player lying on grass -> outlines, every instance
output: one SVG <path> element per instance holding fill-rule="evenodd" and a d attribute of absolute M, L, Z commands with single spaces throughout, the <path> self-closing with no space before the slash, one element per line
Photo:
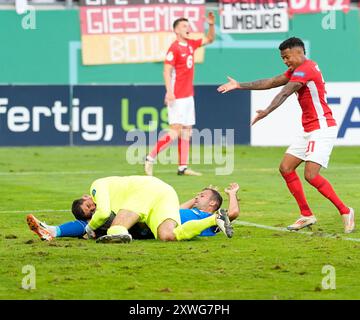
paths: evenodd
<path fill-rule="evenodd" d="M 43 240 L 51 240 L 56 237 L 83 237 L 86 232 L 85 229 L 89 220 L 91 219 L 93 213 L 88 214 L 86 207 L 88 205 L 87 200 L 92 197 L 84 195 L 81 206 L 86 208 L 80 214 L 77 208 L 78 202 L 74 200 L 73 211 L 77 220 L 65 223 L 59 226 L 49 226 L 37 219 L 32 215 L 27 215 L 27 221 L 30 228 L 33 231 Z M 213 219 L 215 214 L 219 209 L 222 203 L 222 198 L 219 192 L 212 187 L 205 188 L 194 197 L 180 206 L 180 214 L 181 224 L 185 224 L 189 221 L 196 220 L 209 220 Z M 228 216 L 231 221 L 237 218 L 240 210 L 237 199 L 237 194 L 239 187 L 237 183 L 231 183 L 225 190 L 229 201 Z M 150 229 L 143 223 L 137 223 L 128 230 L 133 239 L 153 239 L 154 236 Z M 99 228 L 95 230 L 96 238 L 100 237 L 106 234 L 107 230 L 111 225 L 116 215 L 112 212 L 106 222 Z M 211 236 L 215 235 L 219 229 L 217 225 L 213 225 L 208 227 L 206 222 L 200 231 L 200 236 Z M 232 235 L 231 228 L 230 232 L 227 236 Z"/>
<path fill-rule="evenodd" d="M 89 220 L 78 219 L 66 222 L 59 225 L 49 225 L 45 222 L 40 220 L 33 215 L 29 213 L 26 218 L 27 219 L 27 223 L 30 229 L 31 230 L 38 235 L 40 239 L 46 241 L 50 241 L 56 238 L 65 238 L 67 237 L 83 239 L 87 239 L 87 235 L 85 230 L 87 223 L 88 225 Z M 133 239 L 141 240 L 150 239 L 154 239 L 154 235 L 152 234 L 150 229 L 143 223 L 139 222 L 132 227 L 129 231 Z M 105 224 L 96 230 L 95 229 L 96 239 L 106 234 L 108 229 L 111 225 L 116 215 L 112 212 Z"/>

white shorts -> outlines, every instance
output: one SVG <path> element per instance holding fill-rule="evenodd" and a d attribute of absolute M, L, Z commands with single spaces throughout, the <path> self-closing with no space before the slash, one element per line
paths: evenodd
<path fill-rule="evenodd" d="M 336 126 L 319 129 L 311 132 L 303 132 L 303 134 L 297 137 L 295 141 L 289 147 L 286 152 L 304 161 L 311 161 L 320 164 L 322 167 L 327 168 L 330 156 L 335 142 L 337 137 L 338 129 L 337 125 Z"/>
<path fill-rule="evenodd" d="M 168 121 L 170 125 L 173 124 L 179 124 L 187 126 L 191 126 L 195 124 L 195 114 L 194 97 L 190 96 L 192 97 L 189 97 L 177 99 L 172 103 L 168 106 Z"/>

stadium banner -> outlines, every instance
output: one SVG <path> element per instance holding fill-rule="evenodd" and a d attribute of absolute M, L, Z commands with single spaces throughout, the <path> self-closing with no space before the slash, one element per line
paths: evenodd
<path fill-rule="evenodd" d="M 132 145 L 135 141 L 144 145 L 153 145 L 162 131 L 168 128 L 167 109 L 164 105 L 165 90 L 163 85 L 134 86 L 109 86 L 105 85 L 67 86 L 9 86 L 0 86 L 0 146 L 91 145 Z M 217 86 L 205 85 L 195 87 L 196 123 L 195 127 L 201 134 L 206 133 L 210 140 L 200 142 L 206 144 L 219 144 L 223 142 L 227 130 L 234 131 L 230 141 L 236 144 L 250 144 L 250 93 L 239 91 L 226 95 L 221 95 L 216 91 Z"/>
<path fill-rule="evenodd" d="M 90 127 L 74 128 L 73 144 L 78 145 L 110 144 L 121 145 L 129 145 L 134 143 L 134 137 L 145 137 L 148 144 L 153 145 L 161 131 L 168 128 L 167 109 L 164 105 L 165 90 L 163 85 L 153 86 L 74 86 L 73 97 L 77 99 L 76 114 L 82 117 L 90 107 L 97 109 L 97 115 Z M 196 123 L 194 127 L 200 131 L 209 129 L 213 137 L 211 143 L 220 144 L 222 137 L 214 134 L 216 128 L 225 134 L 225 129 L 234 129 L 234 144 L 250 144 L 250 130 L 249 126 L 250 116 L 250 92 L 238 92 L 232 95 L 221 95 L 216 91 L 217 86 L 205 85 L 195 87 Z M 82 123 L 82 119 L 79 119 L 78 123 Z"/>
<path fill-rule="evenodd" d="M 338 124 L 338 138 L 335 145 L 360 145 L 360 82 L 329 82 L 326 86 L 328 103 Z M 286 146 L 291 144 L 296 136 L 302 132 L 301 119 L 301 110 L 294 93 L 276 110 L 253 126 L 251 130 L 251 145 L 258 146 Z M 252 91 L 251 96 L 251 117 L 255 116 L 256 110 L 263 109 L 267 107 L 275 96 L 281 89 L 277 88 L 265 91 Z"/>
<path fill-rule="evenodd" d="M 289 15 L 298 14 L 317 13 L 321 12 L 342 10 L 343 12 L 347 12 L 350 10 L 350 6 L 351 0 L 289 0 Z"/>
<path fill-rule="evenodd" d="M 183 17 L 188 18 L 192 33 L 191 37 L 195 39 L 204 37 L 205 0 L 178 1 L 146 0 L 141 1 L 113 0 L 81 0 L 80 5 L 80 16 L 82 47 L 82 56 L 83 64 L 88 65 L 158 62 L 163 61 L 170 44 L 176 39 L 171 25 L 178 18 Z M 195 62 L 203 62 L 204 56 L 204 47 L 197 49 L 195 56 Z"/>
<path fill-rule="evenodd" d="M 288 32 L 289 28 L 288 23 L 288 6 L 287 1 L 283 1 L 265 0 L 261 1 L 245 0 L 220 0 L 220 24 L 222 33 L 271 33 Z"/>
<path fill-rule="evenodd" d="M 69 145 L 70 117 L 69 100 L 70 102 L 69 86 L 36 86 L 32 85 L 26 86 L 18 86 L 4 85 L 0 87 L 0 146 L 19 146 L 36 145 L 40 146 L 51 145 Z"/>

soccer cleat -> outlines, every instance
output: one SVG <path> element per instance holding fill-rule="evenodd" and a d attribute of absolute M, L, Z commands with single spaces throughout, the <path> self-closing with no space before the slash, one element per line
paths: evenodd
<path fill-rule="evenodd" d="M 355 214 L 354 209 L 349 207 L 350 211 L 348 214 L 343 214 L 342 217 L 344 225 L 344 233 L 350 233 L 354 231 L 355 227 Z"/>
<path fill-rule="evenodd" d="M 101 237 L 100 237 L 95 241 L 98 243 L 129 243 L 132 241 L 132 237 L 131 234 L 118 234 L 114 235 L 105 235 Z"/>
<path fill-rule="evenodd" d="M 303 228 L 308 227 L 316 223 L 317 221 L 314 215 L 310 216 L 302 216 L 293 224 L 288 226 L 287 229 L 297 231 Z"/>
<path fill-rule="evenodd" d="M 196 176 L 202 176 L 202 174 L 191 169 L 187 168 L 186 168 L 182 170 L 178 170 L 177 174 L 179 175 Z"/>
<path fill-rule="evenodd" d="M 229 238 L 231 238 L 233 235 L 233 230 L 228 214 L 227 210 L 220 208 L 216 213 L 216 221 L 217 225 L 224 234 Z"/>
<path fill-rule="evenodd" d="M 153 176 L 153 164 L 154 162 L 150 160 L 149 161 L 147 157 L 146 156 L 145 163 L 144 167 L 146 175 L 151 176 Z"/>
<path fill-rule="evenodd" d="M 44 222 L 42 222 L 36 218 L 32 214 L 28 214 L 26 218 L 27 219 L 27 223 L 30 229 L 31 230 L 39 236 L 41 240 L 46 241 L 50 241 L 54 238 L 47 226 Z"/>

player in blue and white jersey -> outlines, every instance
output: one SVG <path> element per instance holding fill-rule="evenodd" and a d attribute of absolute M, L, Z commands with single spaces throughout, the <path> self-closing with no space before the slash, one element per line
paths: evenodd
<path fill-rule="evenodd" d="M 211 186 L 204 189 L 193 198 L 180 205 L 180 211 L 181 225 L 192 220 L 202 220 L 216 213 L 221 207 L 223 200 L 219 192 Z M 29 214 L 27 217 L 27 222 L 31 230 L 37 234 L 41 240 L 45 240 L 49 241 L 58 237 L 75 237 L 82 238 L 86 233 L 85 229 L 90 217 L 85 217 L 76 216 L 77 220 L 64 223 L 58 226 L 51 226 L 39 220 L 33 215 Z M 239 216 L 240 210 L 237 195 L 239 188 L 238 183 L 232 183 L 224 190 L 228 197 L 228 216 L 231 222 Z M 134 239 L 153 239 L 154 236 L 149 228 L 144 223 L 138 223 L 128 231 Z M 116 214 L 112 214 L 104 225 L 96 231 L 96 236 L 99 237 L 105 234 Z M 217 234 L 218 228 L 215 226 L 204 229 L 199 236 L 213 236 Z"/>

